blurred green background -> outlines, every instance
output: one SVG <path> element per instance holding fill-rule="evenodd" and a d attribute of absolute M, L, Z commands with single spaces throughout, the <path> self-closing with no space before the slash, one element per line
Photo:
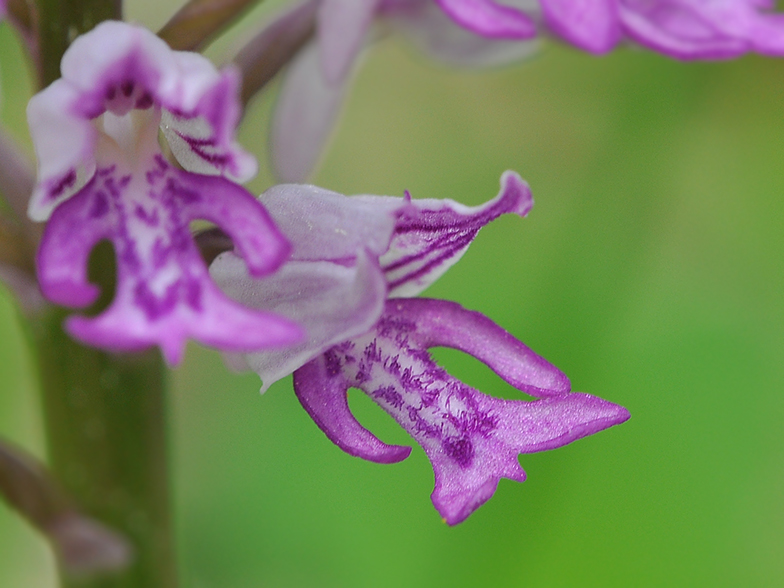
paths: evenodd
<path fill-rule="evenodd" d="M 472 73 L 439 68 L 394 39 L 375 46 L 358 76 L 338 132 L 314 183 L 342 192 L 445 197 L 476 205 L 495 195 L 502 170 L 514 169 L 530 182 L 537 203 L 527 219 L 503 218 L 484 229 L 462 261 L 426 293 L 485 313 L 566 372 L 575 388 L 626 406 L 633 415 L 629 422 L 555 451 L 520 457 L 529 479 L 523 485 L 503 479 L 494 498 L 458 527 L 447 528 L 431 505 L 432 471 L 420 448 L 400 465 L 375 465 L 348 456 L 329 442 L 298 404 L 287 379 L 260 397 L 256 375 L 228 373 L 218 354 L 191 344 L 184 364 L 171 374 L 171 447 L 182 584 L 186 588 L 505 586 L 784 586 L 784 245 L 784 63 L 754 56 L 727 63 L 683 64 L 627 47 L 601 59 L 549 44 L 536 58 L 513 67 Z M 0 309 L 0 433 L 42 456 L 44 443 L 30 353 L 10 297 L 3 292 Z M 53 587 L 52 559 L 41 539 L 0 503 L 0 587 Z M 4 125 L 24 137 L 24 103 L 30 92 L 13 37 L 5 25 L 0 33 Z M 454 374 L 487 393 L 514 398 L 515 392 L 474 359 L 441 350 L 436 355 Z M 272 98 L 269 94 L 254 104 L 245 121 L 240 141 L 262 155 L 262 173 L 251 186 L 259 192 L 272 182 L 263 153 Z M 350 400 L 360 420 L 387 442 L 409 443 L 403 430 L 358 392 Z M 149 3 L 129 6 L 132 16 L 153 27 L 172 9 Z"/>

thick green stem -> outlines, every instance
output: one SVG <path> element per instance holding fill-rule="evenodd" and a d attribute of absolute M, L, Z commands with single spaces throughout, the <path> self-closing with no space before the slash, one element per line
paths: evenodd
<path fill-rule="evenodd" d="M 63 586 L 69 588 L 171 588 L 177 585 L 169 500 L 165 422 L 165 371 L 157 350 L 135 355 L 111 355 L 79 345 L 64 334 L 61 327 L 62 311 L 52 311 L 33 325 L 39 360 L 51 468 L 68 493 L 74 498 L 84 512 L 124 535 L 132 545 L 135 556 L 130 567 L 115 575 L 89 579 L 63 578 Z"/>
<path fill-rule="evenodd" d="M 89 578 L 62 577 L 63 588 L 172 588 L 177 585 L 169 495 L 165 419 L 165 370 L 157 350 L 135 355 L 113 355 L 79 345 L 63 333 L 61 325 L 65 314 L 57 310 L 50 310 L 30 321 L 40 369 L 43 404 L 51 469 L 69 495 L 75 499 L 81 511 L 124 535 L 135 551 L 131 566 L 116 574 Z M 63 54 L 75 37 L 89 30 L 102 21 L 121 18 L 122 0 L 38 0 L 39 13 L 40 85 L 45 86 L 60 77 L 59 65 Z M 106 296 L 111 296 L 114 271 L 111 254 L 92 255 L 91 266 Z"/>
<path fill-rule="evenodd" d="M 43 88 L 60 77 L 60 59 L 72 41 L 79 35 L 90 30 L 102 21 L 113 19 L 119 20 L 122 16 L 122 0 L 38 0 L 39 14 L 39 44 L 41 61 L 40 84 Z"/>

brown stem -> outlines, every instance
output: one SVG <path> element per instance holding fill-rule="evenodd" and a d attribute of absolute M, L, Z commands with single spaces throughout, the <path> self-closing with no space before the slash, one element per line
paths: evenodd
<path fill-rule="evenodd" d="M 260 0 L 190 0 L 163 27 L 157 34 L 174 49 L 179 50 L 197 51 L 201 50 L 216 36 L 232 24 L 254 6 Z"/>
<path fill-rule="evenodd" d="M 285 67 L 299 51 L 314 36 L 316 15 L 319 4 L 318 0 L 308 0 L 285 13 L 246 44 L 233 60 L 241 71 L 243 81 L 241 99 L 244 105 Z"/>

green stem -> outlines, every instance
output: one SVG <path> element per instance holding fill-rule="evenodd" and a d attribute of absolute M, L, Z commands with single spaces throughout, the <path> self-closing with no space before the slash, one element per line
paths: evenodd
<path fill-rule="evenodd" d="M 65 489 L 76 501 L 83 512 L 124 535 L 132 545 L 134 556 L 131 566 L 115 575 L 89 579 L 63 578 L 63 588 L 172 588 L 177 584 L 169 500 L 165 422 L 165 369 L 156 350 L 134 355 L 115 356 L 79 345 L 62 332 L 61 323 L 64 313 L 53 310 L 32 325 L 38 354 L 51 468 Z"/>
<path fill-rule="evenodd" d="M 81 511 L 123 534 L 134 548 L 134 558 L 130 567 L 115 575 L 82 579 L 62 576 L 62 588 L 175 588 L 176 568 L 169 496 L 165 423 L 165 370 L 157 350 L 135 355 L 112 355 L 77 344 L 64 333 L 61 326 L 65 313 L 56 309 L 32 318 L 30 324 L 40 367 L 43 405 L 51 469 L 65 489 L 77 502 Z M 45 86 L 60 77 L 59 65 L 63 54 L 75 37 L 90 30 L 101 21 L 121 18 L 122 0 L 38 0 L 39 15 L 40 85 Z M 92 256 L 91 263 L 106 298 L 111 296 L 114 271 L 111 254 L 106 251 Z"/>
<path fill-rule="evenodd" d="M 94 28 L 100 22 L 113 19 L 118 20 L 122 18 L 122 0 L 38 0 L 39 16 L 39 43 L 41 63 L 40 86 L 44 87 L 60 77 L 60 61 L 64 52 L 77 36 Z"/>

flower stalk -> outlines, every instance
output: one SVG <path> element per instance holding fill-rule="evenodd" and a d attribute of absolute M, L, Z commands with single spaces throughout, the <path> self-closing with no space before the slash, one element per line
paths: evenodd
<path fill-rule="evenodd" d="M 40 371 L 50 467 L 60 483 L 84 513 L 123 535 L 130 544 L 133 553 L 130 565 L 120 572 L 88 578 L 62 576 L 62 588 L 171 588 L 176 586 L 173 533 L 171 521 L 167 462 L 165 380 L 163 364 L 157 349 L 136 355 L 113 355 L 79 345 L 65 334 L 61 326 L 64 312 L 51 310 L 31 325 Z"/>
<path fill-rule="evenodd" d="M 60 76 L 60 60 L 71 42 L 79 35 L 92 29 L 99 23 L 106 20 L 120 20 L 122 16 L 122 0 L 38 0 L 40 67 L 39 76 L 40 88 L 45 87 Z"/>
<path fill-rule="evenodd" d="M 171 588 L 177 585 L 169 493 L 166 430 L 165 370 L 158 350 L 132 355 L 116 355 L 83 346 L 66 335 L 62 327 L 65 312 L 49 307 L 28 324 L 38 362 L 50 466 L 52 472 L 68 495 L 73 498 L 82 512 L 123 535 L 130 545 L 132 556 L 131 564 L 119 572 L 79 577 L 61 569 L 62 588 Z M 39 79 L 42 89 L 60 77 L 60 59 L 74 38 L 105 20 L 121 18 L 122 0 L 38 0 L 40 65 Z M 112 252 L 106 247 L 90 257 L 90 276 L 100 287 L 104 298 L 112 296 L 115 271 Z"/>

